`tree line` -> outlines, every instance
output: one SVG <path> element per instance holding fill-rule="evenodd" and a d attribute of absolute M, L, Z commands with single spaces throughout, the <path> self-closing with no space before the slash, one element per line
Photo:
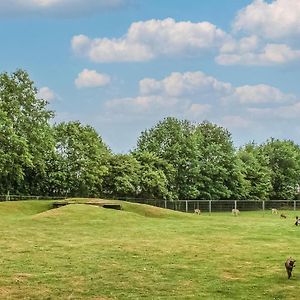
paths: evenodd
<path fill-rule="evenodd" d="M 297 199 L 299 195 L 300 171 L 300 146 L 290 140 L 280 140 L 271 138 L 261 144 L 250 142 L 236 150 L 233 144 L 231 134 L 227 129 L 207 121 L 197 124 L 188 121 L 170 117 L 164 119 L 140 134 L 135 148 L 127 154 L 114 154 L 93 127 L 84 125 L 77 121 L 67 122 L 51 125 L 50 121 L 55 114 L 47 108 L 47 101 L 38 98 L 36 87 L 26 71 L 18 70 L 10 74 L 5 72 L 0 75 L 0 194 L 39 195 L 81 197 L 125 197 L 175 200 L 180 199 L 254 199 Z"/>

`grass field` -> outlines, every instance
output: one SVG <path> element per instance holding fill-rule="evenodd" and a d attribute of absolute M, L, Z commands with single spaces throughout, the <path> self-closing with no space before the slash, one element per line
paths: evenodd
<path fill-rule="evenodd" d="M 138 204 L 122 203 L 124 209 L 120 211 L 79 204 L 66 206 L 51 210 L 51 201 L 28 201 L 24 202 L 0 202 L 0 233 L 1 237 L 0 250 L 0 299 L 131 299 L 296 299 L 300 293 L 300 269 L 295 268 L 292 278 L 288 281 L 284 266 L 285 259 L 290 256 L 300 260 L 300 227 L 294 227 L 295 211 L 286 212 L 288 219 L 282 219 L 270 212 L 263 214 L 259 212 L 243 212 L 236 218 L 229 213 L 221 213 L 197 215 L 181 213 Z"/>

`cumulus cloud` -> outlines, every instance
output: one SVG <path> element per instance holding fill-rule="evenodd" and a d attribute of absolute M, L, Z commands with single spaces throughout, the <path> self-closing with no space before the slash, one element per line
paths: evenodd
<path fill-rule="evenodd" d="M 167 96 L 176 97 L 180 97 L 195 96 L 199 95 L 203 98 L 219 97 L 219 94 L 223 96 L 231 93 L 232 87 L 230 83 L 222 82 L 213 77 L 209 76 L 202 72 L 198 71 L 199 72 L 188 72 L 182 73 L 176 72 L 172 73 L 167 77 L 160 81 L 154 79 L 148 78 L 141 80 L 139 84 L 140 88 L 140 93 L 145 95 L 150 94 L 159 94 Z"/>
<path fill-rule="evenodd" d="M 54 92 L 48 87 L 43 87 L 39 89 L 37 95 L 38 98 L 43 99 L 49 102 L 55 100 L 56 98 L 56 96 Z"/>
<path fill-rule="evenodd" d="M 222 65 L 272 65 L 288 63 L 296 60 L 300 59 L 300 50 L 291 49 L 288 45 L 284 44 L 267 44 L 261 49 L 253 49 L 253 52 L 249 51 L 242 51 L 237 47 L 232 47 L 232 51 L 228 49 L 223 49 L 222 53 L 215 58 L 216 62 Z"/>
<path fill-rule="evenodd" d="M 275 39 L 295 37 L 299 37 L 300 31 L 300 0 L 277 0 L 270 2 L 262 0 L 255 0 L 255 1 L 239 12 L 234 22 L 233 27 L 235 31 L 241 31 L 253 33 L 269 39 Z"/>
<path fill-rule="evenodd" d="M 157 80 L 152 78 L 148 78 L 142 79 L 139 83 L 139 95 L 136 97 L 132 97 L 120 99 L 114 99 L 107 102 L 106 107 L 115 112 L 125 112 L 132 114 L 160 115 L 161 116 L 173 114 L 174 115 L 182 115 L 187 118 L 196 119 L 203 117 L 209 113 L 215 100 L 233 93 L 233 89 L 231 84 L 220 81 L 199 71 L 200 72 L 187 72 L 183 73 L 175 72 L 161 80 Z"/>
<path fill-rule="evenodd" d="M 112 9 L 128 4 L 131 0 L 91 0 L 87 1 L 83 0 L 8 0 L 0 0 L 0 15 L 8 16 L 19 15 L 38 15 L 61 16 L 79 16 L 101 12 L 108 9 Z"/>
<path fill-rule="evenodd" d="M 194 55 L 199 55 L 199 52 L 219 48 L 229 37 L 225 32 L 208 22 L 193 23 L 191 22 L 176 22 L 173 18 L 169 18 L 162 20 L 151 20 L 132 23 L 127 32 L 123 37 L 110 39 L 106 38 L 98 38 L 92 39 L 82 34 L 73 37 L 71 42 L 72 48 L 75 54 L 89 58 L 91 61 L 98 62 L 146 61 L 161 56 Z"/>
<path fill-rule="evenodd" d="M 296 97 L 293 95 L 284 93 L 277 88 L 268 85 L 262 84 L 257 85 L 247 85 L 235 88 L 234 93 L 227 97 L 226 98 L 231 100 L 236 101 L 242 104 L 263 104 L 270 103 L 272 104 L 293 102 L 296 101 Z"/>
<path fill-rule="evenodd" d="M 83 71 L 79 73 L 77 78 L 75 80 L 75 84 L 77 88 L 85 88 L 102 87 L 108 85 L 111 81 L 111 77 L 106 74 L 97 73 L 95 70 L 91 70 L 85 69 Z"/>
<path fill-rule="evenodd" d="M 179 116 L 195 120 L 206 118 L 224 117 L 225 114 L 229 116 L 222 121 L 229 123 L 231 119 L 233 124 L 241 124 L 242 127 L 251 124 L 243 118 L 248 112 L 247 108 L 252 108 L 263 109 L 265 105 L 271 106 L 286 105 L 290 105 L 296 102 L 296 96 L 285 93 L 274 87 L 265 84 L 251 85 L 247 85 L 235 87 L 230 83 L 221 81 L 202 72 L 197 72 L 187 72 L 183 73 L 175 72 L 160 80 L 152 78 L 144 78 L 139 83 L 139 92 L 137 96 L 111 100 L 106 102 L 106 106 L 109 111 L 120 114 L 135 115 L 141 116 L 146 115 L 161 116 L 172 115 Z"/>
<path fill-rule="evenodd" d="M 279 119 L 296 120 L 299 118 L 300 110 L 300 103 L 299 101 L 297 102 L 289 105 L 285 105 L 277 107 L 260 108 L 254 107 L 256 108 L 250 108 L 249 107 L 248 112 L 257 117 L 262 118 L 275 119 L 273 118 Z"/>
<path fill-rule="evenodd" d="M 244 65 L 267 66 L 291 63 L 300 59 L 300 51 L 297 46 L 300 34 L 300 0 L 278 0 L 272 1 L 256 0 L 240 11 L 235 18 L 233 25 L 233 34 L 220 48 L 220 54 L 214 59 L 218 64 L 225 65 Z M 245 37 L 241 36 L 245 33 L 250 35 Z M 240 38 L 233 38 L 239 35 Z"/>

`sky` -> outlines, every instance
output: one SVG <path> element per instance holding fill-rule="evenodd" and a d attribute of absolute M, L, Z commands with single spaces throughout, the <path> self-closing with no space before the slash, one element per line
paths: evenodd
<path fill-rule="evenodd" d="M 263 144 L 268 138 L 290 139 L 300 145 L 300 0 L 208 0 L 28 0 L 0 0 L 0 72 L 13 72 L 17 69 L 26 69 L 38 90 L 38 97 L 49 100 L 49 108 L 55 112 L 53 123 L 78 120 L 83 124 L 88 124 L 94 127 L 108 146 L 116 153 L 125 153 L 134 148 L 141 132 L 152 127 L 163 118 L 170 116 L 198 123 L 206 120 L 227 128 L 231 133 L 236 148 L 252 141 Z"/>

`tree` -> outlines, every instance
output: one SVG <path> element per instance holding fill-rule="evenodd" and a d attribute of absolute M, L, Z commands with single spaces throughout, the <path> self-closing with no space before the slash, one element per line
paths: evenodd
<path fill-rule="evenodd" d="M 262 153 L 267 156 L 268 160 L 268 166 L 271 171 L 271 175 L 272 189 L 270 196 L 271 199 L 294 199 L 298 193 L 299 180 L 300 176 L 300 150 L 299 145 L 296 145 L 293 141 L 285 140 L 281 141 L 276 139 L 270 139 L 265 143 L 260 146 Z"/>
<path fill-rule="evenodd" d="M 197 155 L 200 159 L 200 164 L 198 181 L 199 199 L 223 199 L 236 198 L 240 191 L 241 184 L 239 170 L 235 156 L 235 152 L 229 131 L 224 128 L 206 121 L 199 124 L 196 128 L 195 135 L 199 136 L 198 140 L 201 140 L 198 149 L 199 154 Z"/>
<path fill-rule="evenodd" d="M 52 163 L 49 168 L 49 180 L 48 185 L 53 187 L 52 194 L 66 194 L 72 196 L 101 196 L 103 179 L 108 171 L 108 159 L 111 154 L 109 149 L 103 142 L 101 138 L 91 126 L 84 126 L 77 121 L 75 122 L 61 123 L 54 126 L 54 130 L 56 146 L 56 150 L 55 154 L 52 158 Z"/>
<path fill-rule="evenodd" d="M 138 139 L 136 151 L 139 152 L 146 151 L 154 154 L 168 163 L 176 170 L 172 181 L 169 182 L 169 190 L 174 198 L 175 199 L 195 199 L 198 193 L 196 184 L 195 186 L 198 170 L 198 163 L 196 147 L 197 147 L 197 137 L 193 135 L 194 127 L 190 122 L 185 120 L 183 121 L 170 117 L 161 121 L 149 130 L 144 131 Z"/>
<path fill-rule="evenodd" d="M 170 185 L 174 180 L 175 169 L 168 163 L 164 159 L 160 158 L 154 153 L 144 151 L 140 152 L 134 152 L 133 155 L 140 164 L 139 175 L 139 190 L 138 197 L 142 198 L 159 199 L 173 199 L 173 195 L 170 191 L 171 189 Z"/>
<path fill-rule="evenodd" d="M 40 184 L 45 175 L 45 170 L 46 164 L 45 160 L 46 154 L 53 148 L 51 130 L 49 121 L 53 115 L 52 111 L 47 110 L 47 101 L 37 98 L 37 90 L 26 72 L 22 70 L 18 70 L 12 74 L 4 73 L 0 74 L 0 115 L 1 119 L 0 124 L 1 129 L 0 140 L 0 151 L 1 163 L 0 161 L 1 192 L 11 191 L 12 192 L 29 193 L 33 191 L 39 191 Z"/>
<path fill-rule="evenodd" d="M 245 199 L 261 200 L 265 200 L 269 199 L 272 188 L 271 177 L 271 171 L 268 165 L 268 158 L 261 150 L 258 146 L 253 143 L 248 143 L 237 152 L 237 156 L 240 160 L 242 165 L 242 173 L 247 183 L 247 190 L 244 195 Z"/>
<path fill-rule="evenodd" d="M 108 165 L 108 172 L 105 177 L 104 184 L 104 191 L 107 196 L 116 197 L 137 197 L 140 179 L 139 177 L 140 171 L 140 165 L 138 161 L 132 155 L 126 154 L 117 154 L 110 157 Z"/>

